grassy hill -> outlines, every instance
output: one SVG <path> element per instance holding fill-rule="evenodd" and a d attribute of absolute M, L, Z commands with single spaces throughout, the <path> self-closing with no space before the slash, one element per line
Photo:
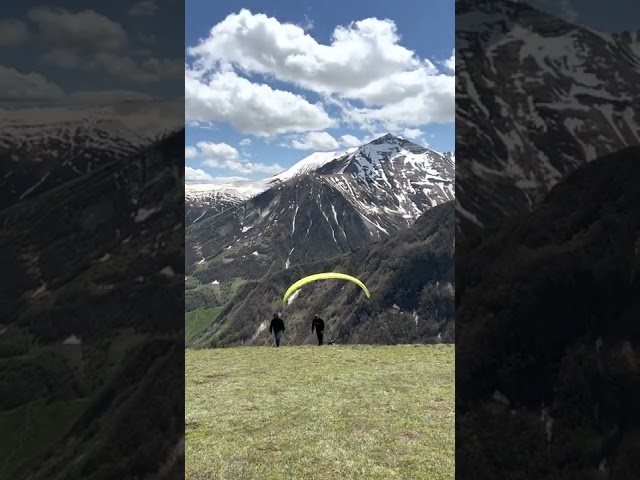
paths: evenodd
<path fill-rule="evenodd" d="M 186 350 L 185 428 L 186 432 L 186 479 L 250 480 L 315 479 L 387 480 L 392 478 L 437 480 L 454 478 L 454 369 L 455 349 L 452 345 L 351 346 L 303 346 L 274 348 L 262 347 Z"/>
<path fill-rule="evenodd" d="M 508 472 L 527 471 L 527 479 L 552 479 L 640 478 L 640 297 L 640 188 L 640 147 L 634 147 L 603 157 L 576 171 L 552 190 L 543 203 L 527 214 L 484 234 L 475 246 L 459 244 L 457 255 L 459 261 L 456 318 L 458 327 L 456 377 L 459 385 L 456 400 L 458 448 L 457 473 L 465 478 L 493 479 L 508 476 Z M 490 400 L 497 389 L 510 402 L 508 407 Z"/>
<path fill-rule="evenodd" d="M 0 479 L 74 479 L 141 478 L 159 471 L 182 438 L 184 335 L 180 318 L 184 306 L 183 257 L 184 183 L 177 165 L 183 161 L 184 135 L 183 131 L 164 137 L 126 158 L 104 159 L 87 173 L 0 212 L 0 257 L 5 275 L 13 280 L 0 285 L 0 425 L 1 432 Z M 71 334 L 82 341 L 76 344 L 63 344 Z"/>
<path fill-rule="evenodd" d="M 454 243 L 455 215 L 453 201 L 431 209 L 419 218 L 412 227 L 388 238 L 349 253 L 318 262 L 301 265 L 279 271 L 256 282 L 248 282 L 238 287 L 237 292 L 205 329 L 202 335 L 193 337 L 192 346 L 264 345 L 269 343 L 268 323 L 274 311 L 282 311 L 288 329 L 286 341 L 298 344 L 314 342 L 310 330 L 310 320 L 318 312 L 324 319 L 327 326 L 325 338 L 343 343 L 388 344 L 454 341 L 454 298 L 455 294 Z M 306 286 L 283 311 L 281 301 L 282 295 L 289 285 L 306 275 L 324 271 L 335 271 L 355 275 L 366 283 L 373 296 L 369 301 L 357 286 L 341 281 L 322 281 Z"/>

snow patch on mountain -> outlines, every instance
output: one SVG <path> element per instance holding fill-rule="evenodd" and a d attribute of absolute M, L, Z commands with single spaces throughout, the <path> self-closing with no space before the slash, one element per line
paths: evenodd
<path fill-rule="evenodd" d="M 345 151 L 323 152 L 316 152 L 301 160 L 286 170 L 274 176 L 267 180 L 267 184 L 271 184 L 276 181 L 286 181 L 297 176 L 312 172 L 335 159 L 343 156 L 346 154 L 356 150 L 356 148 L 351 148 Z"/>

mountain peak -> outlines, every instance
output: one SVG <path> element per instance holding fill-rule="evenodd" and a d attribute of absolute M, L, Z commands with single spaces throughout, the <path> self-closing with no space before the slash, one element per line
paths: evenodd
<path fill-rule="evenodd" d="M 389 133 L 386 134 L 369 142 L 371 144 L 377 144 L 389 142 L 399 142 L 406 141 Z"/>

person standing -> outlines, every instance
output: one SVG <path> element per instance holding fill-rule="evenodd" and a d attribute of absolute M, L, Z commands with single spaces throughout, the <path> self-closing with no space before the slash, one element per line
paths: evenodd
<path fill-rule="evenodd" d="M 278 313 L 275 313 L 271 321 L 270 326 L 270 333 L 273 333 L 275 339 L 276 347 L 279 347 L 282 335 L 285 330 L 285 326 L 283 320 L 279 317 Z"/>
<path fill-rule="evenodd" d="M 324 321 L 316 314 L 312 322 L 311 328 L 311 332 L 313 333 L 315 328 L 318 340 L 318 346 L 324 345 L 323 344 L 323 334 L 325 326 Z"/>

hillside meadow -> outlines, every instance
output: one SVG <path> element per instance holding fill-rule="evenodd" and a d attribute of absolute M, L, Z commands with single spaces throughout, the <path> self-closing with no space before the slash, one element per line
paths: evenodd
<path fill-rule="evenodd" d="M 455 349 L 452 344 L 429 345 L 369 346 L 360 345 L 268 347 L 248 347 L 186 350 L 186 384 L 185 403 L 186 459 L 185 478 L 193 480 L 218 479 L 248 480 L 313 479 L 404 479 L 454 479 L 454 369 Z"/>

